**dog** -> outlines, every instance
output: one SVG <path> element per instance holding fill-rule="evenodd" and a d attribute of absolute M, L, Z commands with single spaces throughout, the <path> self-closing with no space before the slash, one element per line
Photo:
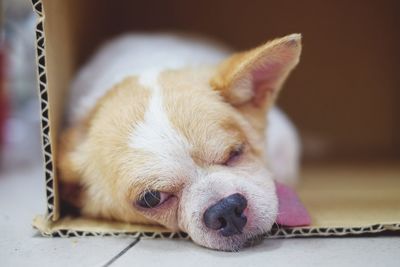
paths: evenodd
<path fill-rule="evenodd" d="M 80 70 L 71 87 L 71 95 L 67 112 L 67 126 L 62 134 L 58 155 L 58 167 L 62 188 L 81 188 L 77 191 L 65 190 L 64 199 L 78 208 L 83 216 L 133 223 L 163 226 L 173 231 L 186 231 L 193 241 L 208 248 L 232 251 L 242 248 L 248 240 L 269 231 L 275 222 L 278 214 L 278 202 L 274 180 L 294 185 L 298 175 L 300 147 L 296 130 L 284 113 L 273 105 L 284 82 L 299 60 L 301 49 L 301 34 L 292 34 L 266 43 L 248 51 L 235 53 L 219 44 L 192 36 L 168 34 L 129 34 L 106 43 L 90 61 Z"/>

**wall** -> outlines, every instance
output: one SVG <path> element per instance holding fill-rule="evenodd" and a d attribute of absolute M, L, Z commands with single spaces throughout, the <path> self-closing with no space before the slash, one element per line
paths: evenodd
<path fill-rule="evenodd" d="M 172 0 L 166 1 L 111 1 L 102 0 L 92 1 L 73 1 L 80 6 L 71 9 L 75 45 L 74 50 L 78 55 L 75 68 L 87 58 L 101 42 L 109 37 L 128 30 L 134 31 L 163 30 L 167 29 L 193 31 L 218 38 L 238 49 L 247 49 L 272 38 L 295 32 L 303 33 L 304 47 L 301 63 L 285 85 L 285 89 L 279 100 L 279 104 L 288 112 L 300 129 L 305 145 L 306 158 L 310 160 L 379 159 L 400 158 L 400 81 L 400 33 L 398 29 L 400 5 L 398 1 L 265 1 L 261 0 L 247 1 L 232 0 L 216 1 L 205 0 L 199 1 Z"/>

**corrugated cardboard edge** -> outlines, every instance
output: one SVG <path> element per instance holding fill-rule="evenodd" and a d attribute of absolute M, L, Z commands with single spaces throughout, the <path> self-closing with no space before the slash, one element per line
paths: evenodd
<path fill-rule="evenodd" d="M 38 216 L 34 218 L 33 225 L 41 232 L 43 236 L 62 237 L 71 237 L 94 236 L 125 236 L 155 238 L 172 238 L 187 239 L 189 238 L 187 234 L 183 232 L 172 232 L 160 226 L 140 225 L 136 225 L 124 223 L 97 220 L 69 218 L 64 218 L 55 222 L 49 220 L 42 216 Z"/>
<path fill-rule="evenodd" d="M 69 218 L 60 220 L 56 222 L 51 221 L 41 216 L 37 216 L 34 220 L 33 225 L 41 232 L 43 236 L 56 237 L 72 237 L 95 236 L 129 236 L 147 238 L 170 238 L 189 239 L 188 234 L 181 232 L 171 232 L 164 228 L 155 226 L 133 225 L 122 223 L 116 223 L 106 222 L 83 219 L 73 219 Z M 394 223 L 392 224 L 379 224 L 369 225 L 362 227 L 294 227 L 290 228 L 280 227 L 273 227 L 271 231 L 265 234 L 263 238 L 288 238 L 292 237 L 331 236 L 336 236 L 357 235 L 369 233 L 370 234 L 400 230 L 400 223 Z M 79 220 L 83 220 L 83 223 L 79 223 Z"/>
<path fill-rule="evenodd" d="M 47 206 L 47 214 L 44 216 L 37 216 L 33 221 L 33 225 L 43 236 L 54 237 L 72 237 L 95 236 L 122 236 L 127 235 L 135 237 L 154 238 L 176 238 L 189 239 L 188 234 L 180 232 L 171 232 L 163 228 L 159 227 L 124 224 L 120 223 L 98 222 L 83 226 L 73 220 L 64 219 L 53 221 L 56 218 L 54 213 L 55 201 L 54 166 L 52 156 L 52 149 L 50 139 L 49 114 L 49 106 L 48 101 L 45 52 L 45 41 L 44 26 L 43 5 L 41 0 L 32 0 L 33 7 L 38 16 L 36 28 L 36 44 L 38 75 L 39 93 L 41 112 L 41 120 L 42 142 L 44 157 L 44 165 Z M 334 236 L 357 235 L 368 233 L 378 233 L 388 231 L 400 231 L 400 223 L 389 223 L 387 224 L 378 224 L 368 225 L 361 227 L 297 227 L 291 228 L 275 227 L 268 233 L 263 236 L 267 238 L 296 237 L 319 236 Z"/>
<path fill-rule="evenodd" d="M 47 210 L 46 219 L 50 220 L 54 218 L 55 195 L 54 172 L 54 167 L 52 155 L 52 149 L 50 139 L 49 110 L 47 87 L 47 83 L 45 53 L 44 19 L 43 12 L 43 5 L 41 0 L 32 0 L 33 8 L 37 15 L 36 34 L 36 55 L 39 99 L 40 103 L 42 146 L 42 148 L 44 155 L 44 161 L 45 183 L 46 188 Z"/>

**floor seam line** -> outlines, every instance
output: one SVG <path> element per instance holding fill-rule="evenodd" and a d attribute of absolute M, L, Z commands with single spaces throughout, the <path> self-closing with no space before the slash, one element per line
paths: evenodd
<path fill-rule="evenodd" d="M 140 237 L 139 236 L 136 240 L 131 243 L 116 255 L 103 265 L 100 267 L 108 267 L 112 264 L 119 258 L 125 254 L 128 250 L 134 246 L 140 241 Z"/>

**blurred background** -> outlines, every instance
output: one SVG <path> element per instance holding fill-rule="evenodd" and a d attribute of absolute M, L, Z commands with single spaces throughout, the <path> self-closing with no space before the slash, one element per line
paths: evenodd
<path fill-rule="evenodd" d="M 31 165 L 37 165 L 41 163 L 42 157 L 40 147 L 40 122 L 37 92 L 35 52 L 34 46 L 36 17 L 33 13 L 30 1 L 24 0 L 1 0 L 0 5 L 0 21 L 1 25 L 0 42 L 0 170 L 4 169 L 27 168 Z"/>
<path fill-rule="evenodd" d="M 66 64 L 62 67 L 48 72 L 49 77 L 57 77 L 58 85 L 63 92 L 76 71 L 94 52 L 102 42 L 116 35 L 129 31 L 151 31 L 174 30 L 194 32 L 216 38 L 236 49 L 248 49 L 273 38 L 292 33 L 302 33 L 304 49 L 300 63 L 287 82 L 278 103 L 287 112 L 299 129 L 304 149 L 304 160 L 306 164 L 344 161 L 392 161 L 400 158 L 400 2 L 395 0 L 375 1 L 267 1 L 263 0 L 243 1 L 235 0 L 213 1 L 209 0 L 195 1 L 174 0 L 164 1 L 131 1 L 81 0 L 59 1 L 43 0 L 52 12 L 45 14 L 53 34 L 48 41 L 53 45 L 46 48 L 52 56 L 47 65 Z M 2 5 L 0 117 L 2 166 L 40 161 L 39 113 L 36 92 L 34 41 L 34 26 L 35 20 L 29 0 L 3 0 Z"/>

